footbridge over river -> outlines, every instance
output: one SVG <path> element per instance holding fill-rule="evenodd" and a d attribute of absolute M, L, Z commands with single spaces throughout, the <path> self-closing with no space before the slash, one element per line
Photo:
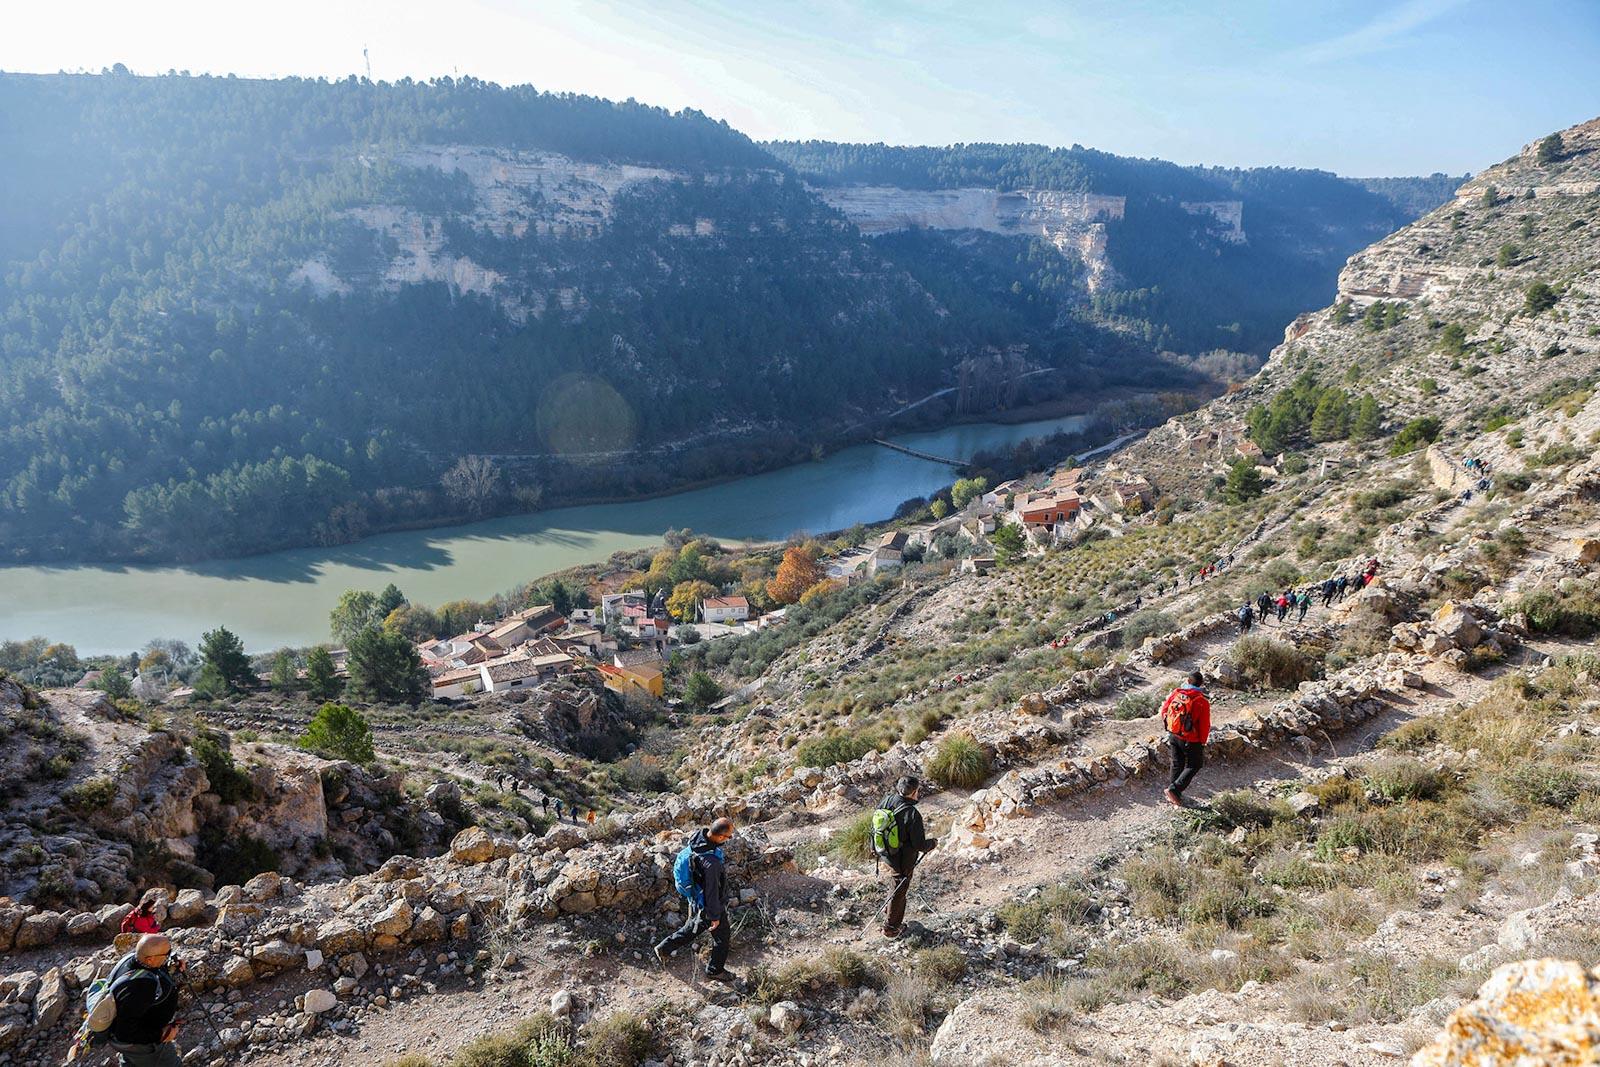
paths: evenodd
<path fill-rule="evenodd" d="M 967 465 L 967 461 L 958 459 L 941 456 L 915 449 L 883 439 L 874 439 L 874 443 L 898 452 L 918 458 L 959 468 Z"/>

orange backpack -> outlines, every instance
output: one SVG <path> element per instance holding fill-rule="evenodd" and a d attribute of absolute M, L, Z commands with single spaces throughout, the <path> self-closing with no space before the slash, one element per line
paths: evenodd
<path fill-rule="evenodd" d="M 1179 688 L 1172 693 L 1167 705 L 1166 728 L 1172 733 L 1182 736 L 1193 734 L 1196 725 L 1192 706 L 1194 693 L 1191 689 Z"/>

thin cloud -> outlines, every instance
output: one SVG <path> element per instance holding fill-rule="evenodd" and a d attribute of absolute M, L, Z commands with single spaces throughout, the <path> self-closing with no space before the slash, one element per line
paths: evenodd
<path fill-rule="evenodd" d="M 1376 18 L 1354 31 L 1303 47 L 1293 54 L 1298 61 L 1310 63 L 1335 62 L 1373 53 L 1398 45 L 1407 35 L 1449 13 L 1470 0 L 1409 0 L 1395 9 Z"/>

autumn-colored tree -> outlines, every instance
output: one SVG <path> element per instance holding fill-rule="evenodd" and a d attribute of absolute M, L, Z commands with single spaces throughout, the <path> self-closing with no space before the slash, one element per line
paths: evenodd
<path fill-rule="evenodd" d="M 767 592 L 771 599 L 780 604 L 791 604 L 797 602 L 804 593 L 827 576 L 818 559 L 820 553 L 814 544 L 808 543 L 801 545 L 792 545 L 786 551 L 776 574 L 767 584 Z"/>
<path fill-rule="evenodd" d="M 669 614 L 681 622 L 689 622 L 693 620 L 699 604 L 709 597 L 718 595 L 718 589 L 705 581 L 692 580 L 683 582 L 675 586 L 666 606 Z"/>
<path fill-rule="evenodd" d="M 836 579 L 826 578 L 814 585 L 801 595 L 800 604 L 809 604 L 815 601 L 826 597 L 843 587 L 843 583 Z"/>

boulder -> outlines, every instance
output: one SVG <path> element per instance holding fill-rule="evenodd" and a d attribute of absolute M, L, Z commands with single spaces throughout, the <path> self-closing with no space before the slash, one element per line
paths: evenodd
<path fill-rule="evenodd" d="M 9 951 L 13 946 L 16 933 L 27 914 L 27 910 L 20 906 L 10 906 L 9 898 L 5 898 L 5 906 L 0 906 L 0 952 Z"/>
<path fill-rule="evenodd" d="M 338 1004 L 337 997 L 331 991 L 322 989 L 311 989 L 304 994 L 303 1011 L 309 1015 L 317 1015 L 333 1009 Z"/>
<path fill-rule="evenodd" d="M 1600 540 L 1595 539 L 1579 538 L 1574 541 L 1576 561 L 1583 564 L 1593 564 L 1600 561 Z"/>
<path fill-rule="evenodd" d="M 232 956 L 223 964 L 219 977 L 224 984 L 232 988 L 239 988 L 255 981 L 256 975 L 249 961 L 241 956 Z"/>
<path fill-rule="evenodd" d="M 1433 614 L 1433 625 L 1438 632 L 1447 636 L 1456 647 L 1466 649 L 1474 648 L 1483 638 L 1483 631 L 1477 619 L 1459 604 L 1448 601 Z"/>
<path fill-rule="evenodd" d="M 451 841 L 450 852 L 452 861 L 464 864 L 475 864 L 488 862 L 495 857 L 495 843 L 488 833 L 480 827 L 473 826 L 463 830 Z"/>
<path fill-rule="evenodd" d="M 1320 800 L 1316 795 L 1308 791 L 1300 791 L 1289 798 L 1288 803 L 1292 811 L 1297 815 L 1315 814 L 1320 808 Z"/>
<path fill-rule="evenodd" d="M 69 996 L 60 968 L 53 968 L 42 977 L 34 1003 L 36 1015 L 36 1026 L 41 1029 L 53 1026 L 60 1020 L 65 1010 Z"/>
<path fill-rule="evenodd" d="M 1482 1067 L 1504 1064 L 1575 1064 L 1600 1062 L 1600 977 L 1575 961 L 1540 959 L 1508 964 L 1496 969 L 1475 998 L 1452 1014 L 1437 1040 L 1417 1052 L 1411 1062 L 1414 1067 Z"/>
<path fill-rule="evenodd" d="M 58 912 L 46 911 L 32 914 L 25 917 L 17 928 L 14 938 L 14 947 L 18 951 L 46 946 L 55 941 L 60 934 L 63 926 L 63 918 Z"/>
<path fill-rule="evenodd" d="M 443 918 L 435 909 L 430 906 L 424 908 L 416 917 L 409 931 L 408 940 L 415 942 L 441 941 L 445 934 L 445 926 Z"/>
<path fill-rule="evenodd" d="M 1049 703 L 1042 694 L 1035 692 L 1024 695 L 1019 702 L 1018 711 L 1023 714 L 1031 716 L 1043 716 L 1048 714 L 1050 709 Z"/>
<path fill-rule="evenodd" d="M 552 1014 L 558 1017 L 565 1017 L 573 1014 L 576 1009 L 576 997 L 570 990 L 562 989 L 555 992 L 551 997 L 550 1008 Z"/>
<path fill-rule="evenodd" d="M 282 939 L 274 939 L 256 947 L 251 951 L 250 958 L 255 967 L 271 970 L 283 969 L 298 965 L 305 957 L 305 950 Z"/>
<path fill-rule="evenodd" d="M 338 959 L 339 970 L 345 975 L 359 980 L 367 974 L 370 967 L 369 963 L 364 955 L 360 953 L 352 953 Z"/>
<path fill-rule="evenodd" d="M 100 928 L 100 933 L 107 938 L 114 938 L 120 931 L 121 923 L 133 909 L 130 903 L 104 905 L 96 913 Z"/>
<path fill-rule="evenodd" d="M 414 912 L 410 904 L 403 898 L 395 901 L 386 908 L 371 922 L 370 927 L 375 934 L 385 934 L 399 938 L 409 932 L 414 919 Z"/>
<path fill-rule="evenodd" d="M 83 939 L 96 938 L 102 935 L 103 928 L 99 917 L 93 913 L 79 913 L 73 915 L 66 920 L 64 930 L 67 937 L 74 939 Z"/>
<path fill-rule="evenodd" d="M 805 1020 L 804 1012 L 800 1005 L 792 1001 L 781 1001 L 771 1006 L 768 1021 L 773 1028 L 785 1034 L 795 1034 L 803 1027 Z"/>
<path fill-rule="evenodd" d="M 278 898 L 283 895 L 283 880 L 280 875 L 272 872 L 265 872 L 252 877 L 242 888 L 241 893 L 244 900 L 252 902 L 262 902 Z"/>
<path fill-rule="evenodd" d="M 204 894 L 198 889 L 184 889 L 179 891 L 177 898 L 168 908 L 169 921 L 180 924 L 197 921 L 204 916 L 207 906 Z"/>
<path fill-rule="evenodd" d="M 360 951 L 366 947 L 368 938 L 365 929 L 348 919 L 336 919 L 321 925 L 318 929 L 316 939 L 317 946 L 326 954 L 341 955 L 351 952 Z"/>

